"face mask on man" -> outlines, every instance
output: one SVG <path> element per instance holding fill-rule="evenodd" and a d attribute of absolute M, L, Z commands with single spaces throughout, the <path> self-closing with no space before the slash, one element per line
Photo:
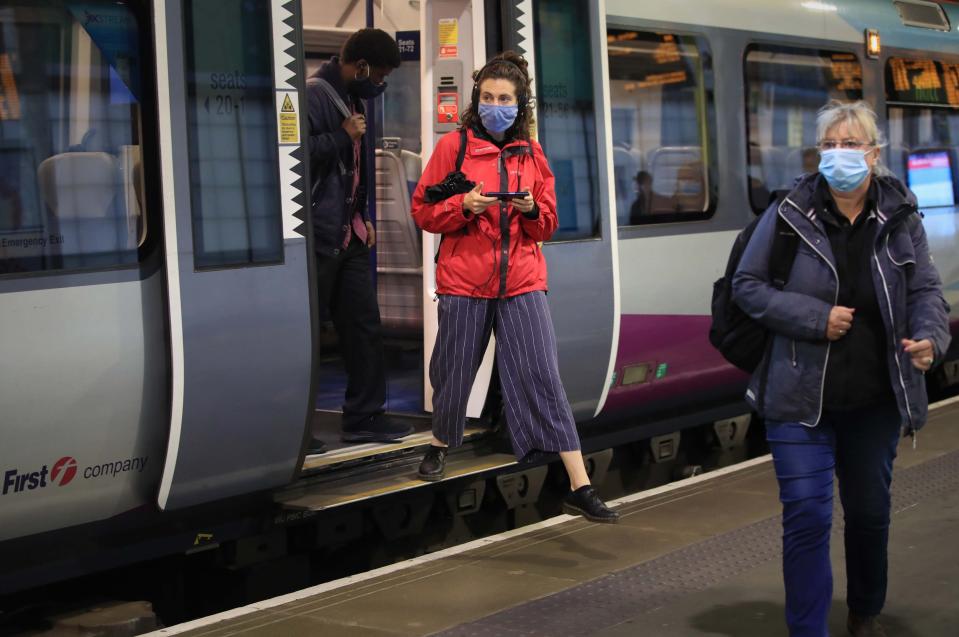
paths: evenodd
<path fill-rule="evenodd" d="M 371 71 L 369 65 L 365 64 L 366 75 L 360 78 L 359 70 L 352 81 L 349 82 L 348 89 L 349 93 L 361 99 L 373 99 L 379 96 L 385 91 L 387 84 L 385 81 L 379 84 L 374 83 L 371 78 Z"/>
<path fill-rule="evenodd" d="M 488 132 L 497 134 L 502 133 L 509 129 L 517 119 L 518 109 L 517 105 L 503 106 L 480 103 L 478 113 L 484 127 Z"/>
<path fill-rule="evenodd" d="M 865 158 L 865 151 L 861 150 L 839 148 L 822 151 L 819 169 L 827 181 L 830 187 L 841 192 L 849 192 L 854 190 L 862 184 L 871 171 Z"/>

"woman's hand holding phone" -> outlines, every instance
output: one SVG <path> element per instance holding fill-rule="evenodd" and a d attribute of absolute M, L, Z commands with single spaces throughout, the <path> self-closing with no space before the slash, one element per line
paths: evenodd
<path fill-rule="evenodd" d="M 531 194 L 527 194 L 526 197 L 514 199 L 511 201 L 513 207 L 521 213 L 528 213 L 533 210 L 535 203 Z"/>
<path fill-rule="evenodd" d="M 481 214 L 491 205 L 495 204 L 498 200 L 493 197 L 487 197 L 482 194 L 483 182 L 479 182 L 470 192 L 466 193 L 463 202 L 463 207 L 466 212 L 476 215 Z"/>

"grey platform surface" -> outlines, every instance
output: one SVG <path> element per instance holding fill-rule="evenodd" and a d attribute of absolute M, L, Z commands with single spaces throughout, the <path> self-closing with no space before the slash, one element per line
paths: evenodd
<path fill-rule="evenodd" d="M 362 581 L 350 583 L 298 600 L 182 633 L 196 637 L 329 635 L 334 636 L 525 636 L 601 635 L 605 637 L 646 636 L 784 636 L 780 551 L 779 501 L 770 463 L 765 463 L 622 505 L 623 522 L 616 526 L 595 525 L 576 519 Z M 890 635 L 940 637 L 959 636 L 959 404 L 934 411 L 914 450 L 908 440 L 901 445 L 894 475 L 894 513 L 890 546 L 890 588 L 885 616 Z M 845 605 L 840 514 L 835 516 L 833 533 L 834 603 L 831 625 L 834 635 L 844 635 Z"/>

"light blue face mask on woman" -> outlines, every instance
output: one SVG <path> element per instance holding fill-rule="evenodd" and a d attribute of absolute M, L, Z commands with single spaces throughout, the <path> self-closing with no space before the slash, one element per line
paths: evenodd
<path fill-rule="evenodd" d="M 841 192 L 851 192 L 861 185 L 869 174 L 870 170 L 865 158 L 865 151 L 852 149 L 844 149 L 839 148 L 822 151 L 819 170 L 826 179 L 830 187 Z"/>
<path fill-rule="evenodd" d="M 502 133 L 509 129 L 513 124 L 517 117 L 518 109 L 517 105 L 503 106 L 480 103 L 478 113 L 484 127 L 488 132 L 497 134 Z"/>

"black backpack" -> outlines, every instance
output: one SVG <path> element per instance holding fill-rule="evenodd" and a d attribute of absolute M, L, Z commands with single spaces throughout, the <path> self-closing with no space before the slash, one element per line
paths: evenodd
<path fill-rule="evenodd" d="M 714 282 L 711 307 L 712 313 L 709 340 L 725 359 L 742 370 L 752 373 L 759 365 L 765 353 L 768 339 L 768 330 L 741 310 L 732 298 L 732 280 L 745 249 L 762 215 L 755 218 L 737 237 L 731 249 L 724 276 Z M 778 213 L 779 204 L 786 193 L 776 193 L 774 205 L 770 206 L 764 214 L 776 214 L 776 229 L 769 263 L 772 285 L 781 291 L 785 286 L 797 252 L 799 237 Z"/>

